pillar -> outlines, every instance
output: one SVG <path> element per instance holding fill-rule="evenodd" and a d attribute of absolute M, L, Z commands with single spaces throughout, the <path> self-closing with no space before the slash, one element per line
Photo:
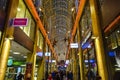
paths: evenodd
<path fill-rule="evenodd" d="M 78 50 L 79 60 L 80 72 L 80 80 L 84 80 L 85 79 L 84 72 L 84 65 L 83 54 L 81 46 L 81 44 L 79 43 L 79 47 L 80 46 Z M 77 42 L 81 42 L 81 35 L 80 26 L 78 26 L 77 33 L 78 38 L 77 36 L 78 40 L 79 41 Z"/>
<path fill-rule="evenodd" d="M 72 50 L 70 50 L 70 71 L 74 72 L 73 71 L 73 59 L 72 54 Z"/>
<path fill-rule="evenodd" d="M 8 59 L 9 55 L 10 47 L 11 42 L 10 44 L 10 39 L 7 38 L 7 40 L 6 38 L 3 44 L 2 50 L 0 58 L 0 79 L 3 80 L 4 80 L 6 72 Z"/>
<path fill-rule="evenodd" d="M 34 80 L 35 67 L 36 63 L 36 54 L 34 53 L 28 53 L 27 56 L 27 62 L 26 60 L 27 64 L 31 64 L 31 66 L 30 66 L 32 69 L 30 71 L 31 76 L 30 74 L 31 77 L 31 80 Z M 29 71 L 28 72 L 26 68 L 25 79 L 26 80 L 27 75 Z M 27 66 L 26 65 L 26 67 L 27 67 Z"/>
<path fill-rule="evenodd" d="M 44 79 L 44 62 L 45 64 L 44 59 L 41 60 L 43 61 L 40 61 L 38 69 L 38 73 L 37 76 L 38 74 L 37 80 L 41 80 Z"/>
<path fill-rule="evenodd" d="M 9 3 L 8 9 L 7 13 L 6 20 L 4 28 L 4 30 L 2 38 L 0 45 L 0 80 L 4 80 L 7 68 L 7 65 L 9 54 L 10 49 L 11 45 L 11 40 L 13 40 L 13 34 L 14 30 L 13 26 L 10 25 L 9 22 L 11 19 L 15 18 L 17 12 L 18 0 L 10 0 Z M 14 11 L 13 9 L 14 7 Z"/>
<path fill-rule="evenodd" d="M 72 49 L 72 55 L 73 61 L 72 62 L 73 66 L 72 64 L 73 68 L 72 66 L 73 70 L 73 79 L 77 80 L 77 72 L 76 59 L 76 55 L 75 57 L 76 53 L 75 55 L 75 49 Z"/>
<path fill-rule="evenodd" d="M 43 46 L 42 44 L 43 50 L 43 57 L 41 61 L 39 61 L 39 62 L 38 66 L 39 64 L 37 75 L 37 80 L 40 80 L 45 79 L 46 80 L 45 69 L 46 71 L 46 66 L 45 57 L 46 47 L 46 43 L 43 39 Z"/>
<path fill-rule="evenodd" d="M 90 2 L 90 6 L 91 16 L 92 22 L 93 36 L 96 37 L 94 40 L 96 52 L 97 63 L 98 65 L 98 70 L 99 74 L 102 78 L 102 80 L 108 80 L 107 66 L 106 68 L 107 64 L 106 66 L 105 54 L 104 49 L 103 45 L 104 47 L 103 42 L 101 29 L 100 26 L 101 28 L 98 16 L 97 1 L 98 0 L 89 0 Z"/>
<path fill-rule="evenodd" d="M 34 42 L 33 53 L 28 53 L 27 59 L 27 63 L 31 63 L 32 65 L 31 79 L 32 80 L 34 80 L 34 76 L 36 65 L 36 52 L 37 48 L 38 34 L 38 27 L 36 25 L 35 30 L 35 37 Z M 26 75 L 24 76 L 27 76 L 27 73 L 25 73 Z M 25 78 L 26 80 L 26 77 Z"/>

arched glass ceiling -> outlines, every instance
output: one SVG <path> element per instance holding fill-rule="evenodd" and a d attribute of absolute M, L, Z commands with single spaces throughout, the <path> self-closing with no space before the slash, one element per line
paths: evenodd
<path fill-rule="evenodd" d="M 54 40 L 56 41 L 56 45 L 54 47 L 56 52 L 63 55 L 63 53 L 64 55 L 66 51 L 64 50 L 67 50 L 68 42 L 68 37 L 70 37 L 70 31 L 72 27 L 72 13 L 71 9 L 73 5 L 73 3 L 70 3 L 74 1 L 70 0 L 43 0 L 43 4 L 44 14 L 46 17 L 45 23 L 47 23 L 47 31 L 49 32 L 48 37 L 49 35 L 50 40 L 54 42 Z M 62 50 L 58 49 L 61 47 L 62 47 Z"/>

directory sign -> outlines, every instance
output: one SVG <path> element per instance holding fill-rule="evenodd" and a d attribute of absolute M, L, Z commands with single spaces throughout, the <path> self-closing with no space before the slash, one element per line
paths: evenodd
<path fill-rule="evenodd" d="M 45 55 L 46 56 L 51 56 L 51 53 L 50 52 L 46 52 Z"/>
<path fill-rule="evenodd" d="M 70 48 L 78 48 L 78 43 L 71 43 L 70 46 Z"/>

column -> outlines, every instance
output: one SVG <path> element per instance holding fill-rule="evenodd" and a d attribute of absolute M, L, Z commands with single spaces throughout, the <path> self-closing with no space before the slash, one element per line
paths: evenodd
<path fill-rule="evenodd" d="M 26 78 L 30 78 L 30 80 L 34 80 L 34 76 L 35 68 L 36 59 L 35 61 L 36 57 L 36 54 L 34 53 L 27 53 L 27 57 L 26 66 L 25 79 L 26 80 L 28 79 Z"/>
<path fill-rule="evenodd" d="M 14 30 L 13 25 L 12 27 L 9 23 L 9 21 L 15 17 L 17 12 L 18 0 L 10 0 L 9 3 L 8 9 L 7 13 L 6 20 L 4 28 L 4 30 L 2 38 L 0 45 L 0 80 L 4 80 L 7 68 L 7 65 L 9 54 L 10 49 L 11 45 L 11 40 L 13 40 L 13 34 Z M 14 7 L 14 11 L 13 9 Z"/>
<path fill-rule="evenodd" d="M 37 77 L 38 75 L 37 80 L 41 80 L 44 79 L 44 66 L 45 68 L 44 63 L 45 63 L 44 60 L 43 58 L 42 61 L 40 61 L 38 69 L 38 72 Z"/>
<path fill-rule="evenodd" d="M 34 33 L 35 37 L 34 42 L 33 53 L 28 53 L 27 60 L 28 65 L 30 63 L 32 66 L 32 70 L 31 71 L 33 72 L 31 72 L 28 71 L 28 73 L 26 68 L 25 78 L 25 80 L 27 76 L 28 78 L 28 75 L 26 74 L 30 73 L 31 75 L 31 80 L 34 80 L 34 76 L 36 67 L 36 52 L 37 48 L 38 34 L 38 27 L 36 25 L 35 30 L 35 35 Z M 27 66 L 26 67 L 27 69 Z"/>
<path fill-rule="evenodd" d="M 70 71 L 74 72 L 73 71 L 73 59 L 72 54 L 72 50 L 70 50 Z"/>
<path fill-rule="evenodd" d="M 26 80 L 26 79 L 28 76 L 28 74 L 30 74 L 29 77 L 32 79 L 30 80 L 34 80 L 35 67 L 36 63 L 36 54 L 34 53 L 28 53 L 27 58 L 27 62 L 26 60 L 27 64 L 25 65 L 29 64 L 28 65 L 27 67 L 26 65 L 25 79 Z M 28 66 L 31 67 L 28 71 L 27 68 Z M 30 66 L 29 65 L 30 63 Z"/>
<path fill-rule="evenodd" d="M 106 66 L 105 53 L 104 49 L 103 45 L 104 47 L 103 42 L 101 29 L 100 26 L 101 28 L 98 16 L 97 1 L 98 0 L 89 0 L 90 2 L 90 8 L 91 14 L 92 22 L 93 36 L 96 38 L 94 40 L 96 52 L 97 63 L 98 65 L 98 70 L 99 74 L 102 78 L 102 80 L 108 80 L 108 79 L 107 66 L 106 68 L 107 64 Z"/>
<path fill-rule="evenodd" d="M 76 75 L 77 77 L 76 71 L 77 73 L 76 61 L 76 55 L 75 57 L 76 53 L 75 55 L 75 49 L 72 49 L 72 54 L 73 60 L 72 64 L 73 62 L 73 79 L 77 80 L 77 78 Z"/>
<path fill-rule="evenodd" d="M 43 76 L 42 76 L 45 80 L 46 78 L 46 58 L 45 54 L 46 50 L 46 46 L 47 42 L 44 40 L 43 39 L 44 44 L 43 42 L 43 53 L 44 53 L 42 61 L 42 65 L 41 66 L 43 70 L 42 69 L 43 73 L 42 71 Z M 40 73 L 40 75 L 41 75 L 41 74 Z"/>
<path fill-rule="evenodd" d="M 10 47 L 11 42 L 10 39 L 7 38 L 7 40 L 6 38 L 3 44 L 2 50 L 0 58 L 0 79 L 3 80 L 4 80 L 6 72 L 8 59 L 9 55 Z"/>
<path fill-rule="evenodd" d="M 85 79 L 84 72 L 84 67 L 83 54 L 81 46 L 81 44 L 79 43 L 79 47 L 80 46 L 78 50 L 79 60 L 80 72 L 80 80 L 84 80 Z M 78 40 L 78 42 L 80 42 L 81 42 L 81 35 L 80 26 L 78 26 L 77 34 L 78 38 L 77 36 Z"/>

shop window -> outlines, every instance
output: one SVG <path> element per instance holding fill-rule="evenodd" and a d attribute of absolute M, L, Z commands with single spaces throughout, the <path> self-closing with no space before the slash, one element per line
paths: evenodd
<path fill-rule="evenodd" d="M 113 49 L 118 48 L 116 47 L 120 46 L 120 28 L 119 27 L 117 28 L 106 38 L 107 40 L 107 44 L 110 50 Z"/>
<path fill-rule="evenodd" d="M 112 49 L 118 48 L 117 47 L 116 34 L 114 32 L 113 35 L 112 33 L 110 37 L 111 41 Z"/>
<path fill-rule="evenodd" d="M 34 40 L 35 28 L 35 22 L 32 18 L 31 20 L 31 24 L 30 29 L 30 35 L 29 36 L 31 40 Z"/>
<path fill-rule="evenodd" d="M 35 30 L 35 22 L 32 17 L 29 11 L 27 9 L 26 12 L 25 18 L 29 19 L 28 20 L 28 23 L 26 27 L 24 27 L 24 32 L 29 36 L 31 40 L 34 40 Z"/>
<path fill-rule="evenodd" d="M 120 29 L 119 27 L 116 31 L 116 34 L 118 46 L 120 46 Z"/>
<path fill-rule="evenodd" d="M 41 50 L 43 46 L 43 36 L 39 30 L 39 32 L 38 36 L 39 34 L 38 38 L 37 47 L 38 45 Z"/>
<path fill-rule="evenodd" d="M 26 7 L 23 1 L 24 0 L 19 0 L 18 8 L 17 9 L 17 13 L 16 17 L 19 18 L 24 18 L 25 14 Z"/>
<path fill-rule="evenodd" d="M 25 14 L 26 7 L 23 1 L 21 0 L 19 0 L 19 4 L 18 5 L 16 18 L 24 18 Z M 21 29 L 25 28 L 21 26 L 20 26 Z"/>
<path fill-rule="evenodd" d="M 26 35 L 30 37 L 31 40 L 34 40 L 35 28 L 35 21 L 34 21 L 32 16 L 31 15 L 29 11 L 26 7 L 23 1 L 24 0 L 19 0 L 19 5 L 18 5 L 16 18 L 27 18 L 28 19 L 28 23 L 27 26 L 22 27 L 24 26 L 19 26 L 26 34 Z"/>
<path fill-rule="evenodd" d="M 26 10 L 26 13 L 25 18 L 29 19 L 28 20 L 28 22 L 27 26 L 24 27 L 24 31 L 29 37 L 30 35 L 30 30 L 32 19 L 32 18 L 28 10 Z"/>

